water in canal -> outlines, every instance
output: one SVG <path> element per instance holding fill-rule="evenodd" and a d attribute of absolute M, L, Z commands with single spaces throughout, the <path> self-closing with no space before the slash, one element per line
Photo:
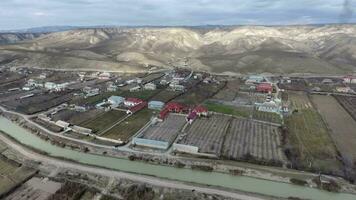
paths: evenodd
<path fill-rule="evenodd" d="M 276 182 L 243 176 L 235 176 L 220 173 L 199 171 L 188 169 L 183 169 L 157 165 L 140 162 L 134 162 L 129 160 L 84 153 L 68 149 L 64 149 L 53 145 L 32 134 L 28 131 L 7 119 L 0 116 L 0 129 L 20 142 L 24 144 L 45 152 L 52 156 L 61 157 L 75 160 L 80 163 L 104 167 L 127 172 L 149 175 L 164 178 L 195 183 L 226 187 L 248 192 L 253 192 L 268 195 L 282 197 L 296 197 L 319 200 L 356 200 L 356 195 L 341 193 L 332 193 L 316 189 L 278 182 Z"/>

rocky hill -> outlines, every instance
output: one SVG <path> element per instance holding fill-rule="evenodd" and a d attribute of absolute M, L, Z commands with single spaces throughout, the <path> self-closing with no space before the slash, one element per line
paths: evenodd
<path fill-rule="evenodd" d="M 126 71 L 142 71 L 151 66 L 166 68 L 174 66 L 184 66 L 196 69 L 218 73 L 246 73 L 250 72 L 257 73 L 265 72 L 276 73 L 291 73 L 340 74 L 353 72 L 356 68 L 356 25 L 327 25 L 323 26 L 284 26 L 280 27 L 246 26 L 215 28 L 106 28 L 80 29 L 53 33 L 41 36 L 32 40 L 13 45 L 0 45 L 0 59 L 7 60 L 8 65 L 22 65 L 49 68 L 75 68 Z"/>
<path fill-rule="evenodd" d="M 0 44 L 6 44 L 17 43 L 24 40 L 30 40 L 41 36 L 45 34 L 39 33 L 0 33 Z"/>

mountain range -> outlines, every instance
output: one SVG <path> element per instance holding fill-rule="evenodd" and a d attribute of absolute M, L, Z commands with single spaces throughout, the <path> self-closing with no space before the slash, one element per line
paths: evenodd
<path fill-rule="evenodd" d="M 152 68 L 159 69 L 178 67 L 187 67 L 196 70 L 207 71 L 215 73 L 236 74 L 257 73 L 292 74 L 298 73 L 323 74 L 343 74 L 356 72 L 356 25 L 329 25 L 317 26 L 308 25 L 304 26 L 244 26 L 222 27 L 217 26 L 205 27 L 112 27 L 90 28 L 75 28 L 71 30 L 38 33 L 0 33 L 0 64 L 12 66 L 22 66 L 57 69 L 106 70 L 111 71 L 134 72 L 142 72 Z"/>

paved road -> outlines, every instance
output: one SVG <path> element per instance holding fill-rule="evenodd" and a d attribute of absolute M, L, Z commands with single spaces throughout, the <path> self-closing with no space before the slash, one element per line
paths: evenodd
<path fill-rule="evenodd" d="M 134 181 L 146 183 L 152 185 L 161 187 L 178 189 L 187 190 L 195 190 L 195 191 L 207 194 L 213 194 L 220 195 L 226 197 L 238 199 L 249 200 L 262 200 L 268 198 L 257 197 L 239 193 L 201 186 L 193 186 L 183 182 L 171 181 L 143 175 L 132 174 L 123 172 L 84 165 L 76 163 L 66 161 L 39 154 L 28 149 L 16 143 L 0 133 L 0 140 L 4 141 L 7 145 L 24 156 L 32 160 L 40 162 L 44 165 L 52 165 L 63 168 L 68 169 L 72 169 L 81 171 L 89 173 L 99 174 L 105 176 L 132 180 Z"/>

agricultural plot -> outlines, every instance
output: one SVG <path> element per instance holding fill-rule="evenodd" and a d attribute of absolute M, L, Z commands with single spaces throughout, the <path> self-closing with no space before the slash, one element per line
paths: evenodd
<path fill-rule="evenodd" d="M 303 109 L 285 118 L 285 123 L 288 129 L 287 138 L 287 147 L 286 151 L 287 155 L 294 165 L 304 168 L 310 168 L 325 172 L 336 171 L 340 169 L 341 163 L 337 159 L 337 150 L 325 124 L 317 111 L 313 109 Z"/>
<path fill-rule="evenodd" d="M 343 108 L 337 101 L 334 97 L 331 96 L 313 95 L 312 98 L 313 101 L 316 105 L 320 113 L 327 123 L 331 131 L 331 135 L 335 142 L 345 162 L 352 165 L 356 159 L 356 122 Z"/>
<path fill-rule="evenodd" d="M 281 137 L 279 127 L 262 123 L 252 121 L 248 119 L 238 118 L 234 118 L 231 123 L 230 127 L 225 139 L 223 151 L 223 156 L 228 159 L 237 160 L 246 160 L 248 161 L 252 159 L 258 161 L 263 161 L 275 164 L 285 162 L 285 157 L 282 151 L 281 142 Z"/>
<path fill-rule="evenodd" d="M 164 76 L 164 73 L 153 73 L 149 74 L 141 78 L 143 83 L 144 84 L 158 79 Z"/>
<path fill-rule="evenodd" d="M 282 83 L 278 84 L 278 87 L 281 89 L 289 90 L 300 91 L 305 91 L 307 89 L 307 85 L 304 79 L 300 78 L 301 79 L 296 78 L 292 78 L 291 81 L 291 83 Z"/>
<path fill-rule="evenodd" d="M 195 120 L 192 125 L 188 126 L 186 131 L 186 135 L 177 143 L 186 145 L 195 146 L 199 148 L 199 152 L 202 153 L 214 154 L 220 156 L 222 149 L 224 139 L 231 117 L 223 115 L 213 115 L 208 118 L 200 118 Z"/>
<path fill-rule="evenodd" d="M 288 99 L 290 103 L 291 108 L 294 110 L 309 109 L 313 108 L 313 107 L 307 95 L 303 92 L 288 92 Z"/>
<path fill-rule="evenodd" d="M 60 92 L 58 93 L 46 93 L 42 94 L 16 101 L 8 102 L 6 102 L 6 105 L 15 109 L 20 112 L 28 114 L 32 114 L 47 110 L 51 108 L 59 105 L 63 103 L 67 102 L 71 100 L 73 95 L 71 92 Z"/>
<path fill-rule="evenodd" d="M 216 95 L 214 95 L 213 99 L 215 99 L 227 101 L 233 101 L 236 97 L 240 87 L 240 80 L 238 79 L 236 80 L 231 80 L 227 81 L 225 87 L 219 91 Z"/>
<path fill-rule="evenodd" d="M 151 100 L 157 101 L 161 101 L 165 103 L 169 102 L 170 101 L 175 98 L 181 94 L 182 94 L 182 92 L 176 91 L 166 90 L 166 89 L 161 91 L 151 98 Z"/>
<path fill-rule="evenodd" d="M 280 124 L 282 123 L 282 119 L 280 115 L 276 113 L 268 112 L 259 111 L 255 109 L 254 108 L 253 115 L 253 119 L 254 119 L 262 121 L 270 122 Z"/>
<path fill-rule="evenodd" d="M 157 124 L 152 125 L 147 129 L 146 129 L 140 137 L 140 138 L 152 140 L 162 141 L 167 142 L 170 144 L 174 141 L 179 132 L 185 123 L 186 123 L 185 116 L 172 114 L 168 114 L 170 115 L 162 122 L 158 122 Z"/>
<path fill-rule="evenodd" d="M 350 96 L 346 96 L 336 95 L 334 96 L 337 100 L 350 115 L 356 120 L 356 97 Z"/>
<path fill-rule="evenodd" d="M 199 83 L 199 84 L 195 86 L 182 95 L 176 98 L 175 101 L 189 105 L 196 105 L 201 103 L 207 99 L 213 96 L 218 92 L 220 91 L 220 89 L 225 85 L 223 84 L 211 84 Z"/>
<path fill-rule="evenodd" d="M 152 112 L 148 109 L 144 109 L 144 110 L 139 111 L 127 118 L 123 121 L 112 128 L 103 134 L 102 137 L 110 138 L 111 139 L 120 140 L 126 143 L 128 139 L 136 133 L 146 124 L 149 122 L 152 116 Z"/>
<path fill-rule="evenodd" d="M 19 164 L 13 161 L 9 160 L 1 155 L 0 156 L 0 178 L 1 176 L 0 183 L 0 198 L 5 194 L 10 191 L 17 186 L 22 183 L 27 179 L 35 174 L 36 171 L 32 169 L 22 166 Z"/>
<path fill-rule="evenodd" d="M 123 119 L 126 115 L 126 113 L 121 111 L 113 110 L 111 110 L 100 115 L 95 118 L 80 124 L 80 126 L 87 128 L 92 129 L 94 133 L 98 134 L 113 125 L 117 122 Z"/>
<path fill-rule="evenodd" d="M 69 117 L 66 121 L 71 124 L 77 125 L 85 123 L 85 122 L 95 118 L 96 117 L 102 114 L 105 111 L 98 109 L 93 109 L 83 112 L 77 112 L 73 115 Z"/>
<path fill-rule="evenodd" d="M 204 106 L 210 111 L 220 113 L 237 116 L 248 117 L 249 117 L 250 113 L 252 113 L 252 109 L 247 107 L 238 107 L 230 105 L 226 105 L 219 102 L 208 101 L 204 103 Z"/>

